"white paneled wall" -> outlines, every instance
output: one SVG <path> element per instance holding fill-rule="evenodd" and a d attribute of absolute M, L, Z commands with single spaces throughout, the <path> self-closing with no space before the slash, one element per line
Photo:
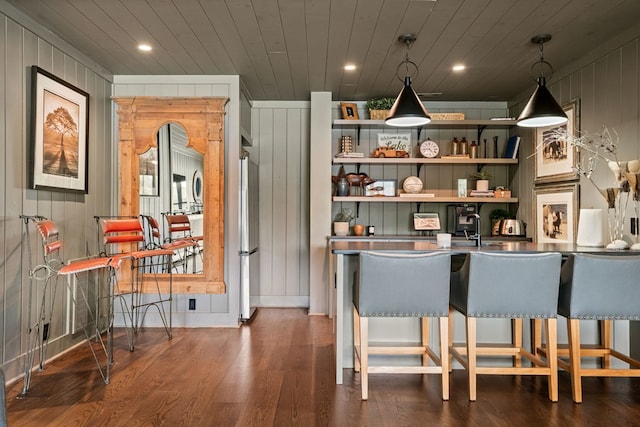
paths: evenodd
<path fill-rule="evenodd" d="M 252 304 L 258 306 L 309 306 L 309 197 L 313 197 L 309 192 L 309 121 L 310 111 L 308 102 L 261 102 L 253 102 L 252 121 L 252 137 L 258 149 L 260 172 L 260 287 L 258 295 L 252 295 Z"/>

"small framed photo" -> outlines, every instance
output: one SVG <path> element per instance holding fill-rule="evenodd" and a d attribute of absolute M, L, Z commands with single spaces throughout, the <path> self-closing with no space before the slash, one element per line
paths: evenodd
<path fill-rule="evenodd" d="M 365 188 L 365 196 L 374 196 L 395 197 L 397 194 L 397 180 L 376 180 L 374 183 L 368 184 Z"/>
<path fill-rule="evenodd" d="M 575 100 L 563 106 L 564 111 L 568 117 L 568 121 L 565 125 L 540 128 L 536 129 L 536 145 L 535 184 L 575 180 L 579 178 L 576 168 L 578 160 L 578 154 L 568 142 L 566 136 L 577 136 L 579 129 L 579 100 Z"/>
<path fill-rule="evenodd" d="M 577 230 L 577 220 L 579 204 L 579 186 L 578 182 L 566 184 L 541 186 L 534 187 L 534 205 L 536 210 L 535 221 L 535 232 L 536 242 L 541 243 L 574 243 Z"/>
<path fill-rule="evenodd" d="M 351 103 L 341 102 L 342 118 L 348 120 L 358 120 L 359 118 L 357 106 L 357 104 L 353 103 Z"/>
<path fill-rule="evenodd" d="M 438 213 L 413 213 L 414 228 L 418 231 L 423 230 L 440 230 L 441 226 Z"/>
<path fill-rule="evenodd" d="M 32 66 L 32 103 L 31 107 L 32 121 L 31 137 L 32 141 L 29 166 L 30 170 L 30 185 L 31 189 L 88 193 L 88 135 L 89 113 L 89 94 L 37 66 Z"/>

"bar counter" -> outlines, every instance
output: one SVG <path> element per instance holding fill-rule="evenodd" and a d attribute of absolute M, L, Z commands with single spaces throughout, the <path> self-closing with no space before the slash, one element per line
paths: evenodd
<path fill-rule="evenodd" d="M 470 252 L 480 251 L 489 252 L 533 253 L 548 252 L 559 252 L 565 257 L 575 253 L 605 254 L 614 256 L 639 255 L 640 251 L 622 250 L 615 250 L 603 248 L 578 246 L 574 244 L 535 243 L 503 237 L 484 240 L 481 247 L 474 246 L 475 241 L 459 240 L 452 240 L 452 248 L 442 249 L 437 247 L 434 237 L 408 236 L 370 236 L 358 237 L 352 236 L 342 237 L 330 236 L 328 240 L 328 249 L 331 253 L 329 265 L 329 277 L 331 282 L 334 277 L 336 283 L 330 283 L 330 288 L 335 288 L 335 310 L 333 306 L 333 298 L 330 291 L 329 304 L 329 316 L 335 314 L 334 322 L 335 334 L 336 366 L 336 384 L 342 384 L 344 363 L 345 337 L 351 335 L 349 324 L 344 320 L 350 318 L 351 308 L 350 300 L 351 288 L 345 285 L 347 272 L 345 261 L 345 257 L 349 256 L 356 257 L 359 253 L 367 251 L 406 253 L 422 253 L 446 251 L 452 255 L 464 255 Z"/>

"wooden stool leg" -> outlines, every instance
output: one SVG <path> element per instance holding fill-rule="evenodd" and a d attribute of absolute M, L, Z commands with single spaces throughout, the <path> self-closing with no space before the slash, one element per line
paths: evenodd
<path fill-rule="evenodd" d="M 449 372 L 452 372 L 453 358 L 452 352 L 453 340 L 453 334 L 454 326 L 453 328 L 454 310 L 452 306 L 449 307 L 448 324 L 448 366 Z"/>
<path fill-rule="evenodd" d="M 429 346 L 430 333 L 429 328 L 429 318 L 421 318 L 421 329 L 422 345 L 425 349 L 425 350 L 422 354 L 422 365 L 426 367 L 429 363 L 429 356 L 426 350 L 427 347 Z"/>
<path fill-rule="evenodd" d="M 523 323 L 523 318 L 516 318 L 512 320 L 512 344 L 515 348 L 522 349 Z M 513 367 L 522 367 L 522 358 L 519 350 L 517 354 L 513 356 Z"/>
<path fill-rule="evenodd" d="M 542 319 L 537 318 L 532 320 L 532 347 L 531 352 L 535 355 L 539 355 L 539 350 L 542 346 Z"/>
<path fill-rule="evenodd" d="M 449 353 L 448 349 L 449 333 L 449 318 L 440 317 L 439 322 L 440 355 L 441 366 L 442 370 L 441 374 L 442 376 L 442 400 L 449 400 L 450 391 L 449 390 Z"/>
<path fill-rule="evenodd" d="M 550 373 L 548 378 L 549 398 L 552 402 L 558 402 L 558 377 L 557 354 L 557 318 L 548 318 L 545 322 L 546 326 L 547 348 L 547 365 L 550 369 Z"/>
<path fill-rule="evenodd" d="M 603 349 L 611 349 L 612 333 L 612 320 L 599 320 L 600 336 L 600 344 Z M 603 355 L 600 362 L 601 368 L 606 369 L 610 369 L 610 355 L 607 350 Z"/>
<path fill-rule="evenodd" d="M 360 375 L 361 379 L 361 386 L 362 400 L 368 400 L 368 317 L 360 317 L 360 330 L 361 346 L 360 344 L 361 352 L 361 371 Z"/>
<path fill-rule="evenodd" d="M 579 319 L 569 319 L 568 317 L 567 322 L 568 335 L 569 343 L 570 369 L 572 388 L 572 394 L 574 402 L 578 403 L 582 402 L 581 371 L 580 348 L 580 332 Z"/>
<path fill-rule="evenodd" d="M 472 317 L 466 317 L 467 353 L 467 360 L 469 391 L 469 397 L 470 401 L 476 401 L 476 367 L 477 365 L 476 360 L 477 356 L 476 345 L 476 318 Z"/>
<path fill-rule="evenodd" d="M 360 325 L 360 318 L 356 308 L 353 305 L 353 318 L 354 326 L 353 331 L 354 347 L 353 345 L 354 371 L 359 373 L 361 368 L 360 365 L 360 358 L 358 355 L 358 351 L 361 351 Z"/>

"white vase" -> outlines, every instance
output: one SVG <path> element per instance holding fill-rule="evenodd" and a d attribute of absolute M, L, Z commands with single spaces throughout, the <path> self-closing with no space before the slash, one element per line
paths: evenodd
<path fill-rule="evenodd" d="M 334 222 L 333 225 L 334 230 L 334 234 L 337 236 L 344 236 L 348 235 L 349 231 L 349 222 Z"/>
<path fill-rule="evenodd" d="M 477 180 L 476 183 L 476 190 L 479 191 L 487 191 L 489 188 L 489 180 Z"/>

